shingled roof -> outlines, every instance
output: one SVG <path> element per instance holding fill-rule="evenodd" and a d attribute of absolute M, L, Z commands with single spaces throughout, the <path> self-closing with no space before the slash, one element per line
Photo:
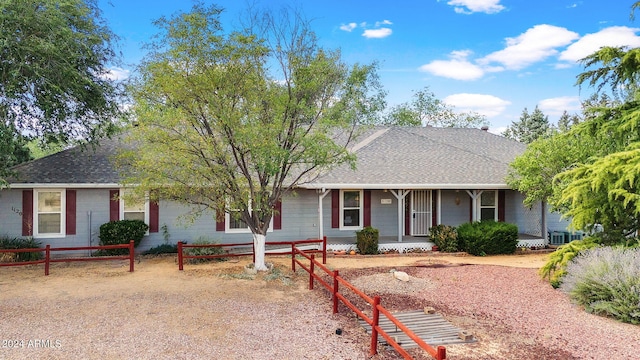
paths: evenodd
<path fill-rule="evenodd" d="M 301 187 L 308 188 L 369 188 L 373 189 L 418 188 L 463 189 L 506 188 L 505 178 L 508 171 L 508 164 L 527 147 L 523 144 L 479 129 L 418 127 L 379 127 L 365 130 L 351 150 L 357 155 L 355 172 L 347 163 L 337 167 Z M 126 146 L 120 137 L 101 140 L 97 146 L 76 147 L 14 167 L 17 177 L 10 179 L 11 186 L 46 186 L 71 184 L 80 187 L 116 187 L 122 180 L 112 163 L 113 156 L 118 148 Z"/>
<path fill-rule="evenodd" d="M 360 140 L 360 144 L 353 147 L 357 157 L 355 171 L 347 164 L 341 165 L 303 186 L 309 188 L 375 188 L 380 189 L 409 188 L 471 189 L 492 188 L 507 188 L 505 179 L 508 172 L 508 164 L 526 149 L 526 145 L 479 129 L 460 128 L 408 127 L 388 127 L 378 129 Z"/>
<path fill-rule="evenodd" d="M 102 185 L 113 186 L 121 183 L 121 179 L 111 161 L 118 148 L 125 146 L 120 136 L 109 139 L 104 139 L 95 145 L 78 146 L 38 159 L 21 164 L 11 168 L 17 175 L 9 179 L 9 183 L 14 187 L 21 184 L 62 185 L 66 184 L 81 185 Z"/>

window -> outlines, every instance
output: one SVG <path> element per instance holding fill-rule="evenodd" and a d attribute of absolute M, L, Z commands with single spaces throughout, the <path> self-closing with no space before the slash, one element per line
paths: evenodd
<path fill-rule="evenodd" d="M 481 193 L 479 207 L 480 205 L 480 220 L 493 220 L 497 221 L 497 203 L 498 205 L 497 196 L 497 191 L 486 191 L 486 190 Z"/>
<path fill-rule="evenodd" d="M 225 232 L 234 233 L 249 233 L 250 230 L 247 224 L 242 219 L 231 216 L 228 212 L 225 215 Z M 269 226 L 268 231 L 269 232 L 273 231 L 273 226 L 274 218 L 272 215 Z M 230 212 L 238 212 L 241 210 L 230 210 Z M 249 211 L 251 211 L 251 203 L 249 203 L 249 207 L 250 207 Z"/>
<path fill-rule="evenodd" d="M 53 237 L 64 236 L 65 232 L 65 190 L 34 190 L 34 227 L 33 231 L 34 237 Z"/>
<path fill-rule="evenodd" d="M 143 199 L 139 198 L 138 199 L 131 197 L 131 190 L 126 189 L 122 189 L 121 192 L 122 196 L 120 200 L 120 219 L 127 220 L 141 220 L 148 224 L 149 224 L 149 205 L 148 196 Z"/>
<path fill-rule="evenodd" d="M 363 198 L 361 190 L 341 190 L 340 207 L 340 229 L 358 229 L 362 227 L 363 219 L 362 220 L 363 212 L 362 210 L 363 206 Z"/>

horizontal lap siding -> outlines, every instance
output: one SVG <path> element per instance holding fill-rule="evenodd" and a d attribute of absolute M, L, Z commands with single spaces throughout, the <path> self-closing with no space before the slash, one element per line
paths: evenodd
<path fill-rule="evenodd" d="M 469 212 L 471 199 L 467 192 L 463 190 L 457 192 L 453 190 L 441 190 L 441 225 L 458 226 L 469 221 Z M 456 205 L 456 197 L 460 199 L 460 203 Z"/>

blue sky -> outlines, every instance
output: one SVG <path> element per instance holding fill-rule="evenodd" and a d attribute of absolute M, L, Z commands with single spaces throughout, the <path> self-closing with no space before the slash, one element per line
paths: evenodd
<path fill-rule="evenodd" d="M 500 132 L 513 121 L 517 121 L 525 107 L 531 112 L 537 105 L 555 123 L 564 109 L 572 113 L 580 110 L 580 101 L 594 93 L 592 88 L 575 86 L 576 76 L 585 69 L 577 61 L 603 46 L 625 46 L 640 47 L 640 12 L 636 21 L 630 21 L 630 8 L 635 0 L 406 0 L 386 1 L 334 0 L 312 1 L 256 0 L 257 6 L 278 9 L 285 4 L 301 9 L 319 38 L 322 46 L 341 49 L 344 60 L 349 63 L 379 63 L 379 74 L 385 88 L 389 105 L 410 101 L 413 92 L 427 87 L 439 98 L 461 111 L 475 111 L 487 116 L 492 132 Z M 158 31 L 151 22 L 161 16 L 169 16 L 178 11 L 190 11 L 191 1 L 100 0 L 99 5 L 111 29 L 121 38 L 119 46 L 125 65 L 113 69 L 113 76 L 124 78 L 131 74 L 146 52 L 141 47 Z M 221 17 L 226 29 L 232 28 L 247 3 L 242 0 L 220 0 L 213 2 L 226 10 Z"/>

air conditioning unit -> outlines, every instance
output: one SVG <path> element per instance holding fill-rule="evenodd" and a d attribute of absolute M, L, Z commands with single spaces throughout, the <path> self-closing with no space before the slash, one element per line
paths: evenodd
<path fill-rule="evenodd" d="M 550 235 L 550 244 L 553 245 L 560 245 L 564 244 L 565 238 L 565 234 L 561 232 L 551 232 Z"/>

